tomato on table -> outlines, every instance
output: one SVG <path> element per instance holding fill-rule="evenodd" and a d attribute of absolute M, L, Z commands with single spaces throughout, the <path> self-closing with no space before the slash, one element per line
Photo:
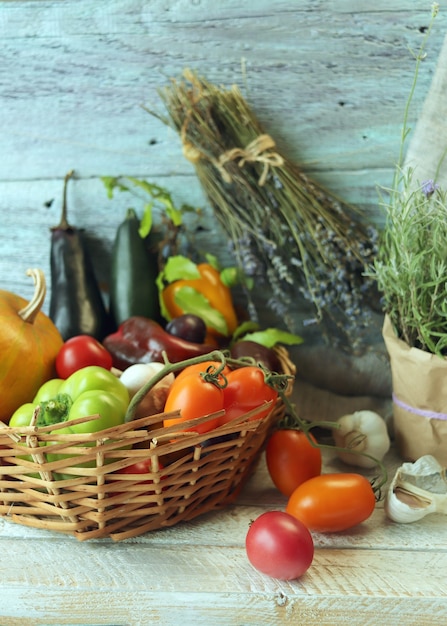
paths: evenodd
<path fill-rule="evenodd" d="M 336 532 L 346 530 L 368 519 L 374 511 L 376 500 L 373 488 L 367 478 L 359 474 L 353 473 L 334 473 L 330 474 L 324 474 L 310 479 L 297 487 L 288 500 L 286 511 L 304 523 L 311 531 L 326 532 Z"/>
<path fill-rule="evenodd" d="M 75 372 L 87 366 L 99 366 L 109 370 L 112 368 L 112 356 L 104 346 L 92 336 L 86 335 L 78 335 L 67 340 L 60 349 L 57 355 L 55 364 L 57 373 L 60 378 L 65 379 Z"/>
<path fill-rule="evenodd" d="M 249 561 L 257 570 L 274 578 L 282 580 L 293 580 L 302 576 L 309 568 L 312 563 L 314 555 L 314 544 L 311 534 L 304 524 L 286 512 L 280 511 L 270 511 L 260 515 L 250 526 L 246 536 L 246 551 Z"/>
<path fill-rule="evenodd" d="M 303 431 L 285 428 L 274 431 L 267 442 L 265 453 L 267 466 L 272 481 L 278 490 L 285 496 L 290 496 L 297 487 L 309 479 L 321 474 L 322 464 L 322 457 L 321 450 L 311 443 L 317 443 L 312 434 L 307 435 Z"/>

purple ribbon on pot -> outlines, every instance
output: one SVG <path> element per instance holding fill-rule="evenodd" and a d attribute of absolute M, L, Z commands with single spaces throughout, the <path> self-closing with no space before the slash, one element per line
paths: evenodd
<path fill-rule="evenodd" d="M 430 419 L 447 420 L 447 413 L 439 413 L 434 411 L 419 409 L 413 407 L 398 399 L 396 395 L 393 393 L 392 397 L 394 404 L 395 404 L 408 412 Z"/>

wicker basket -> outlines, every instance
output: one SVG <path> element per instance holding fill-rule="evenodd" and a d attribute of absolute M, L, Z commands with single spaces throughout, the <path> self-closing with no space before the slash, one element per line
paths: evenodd
<path fill-rule="evenodd" d="M 0 515 L 23 525 L 71 534 L 80 540 L 109 537 L 117 541 L 189 520 L 217 508 L 223 507 L 234 501 L 258 458 L 270 429 L 286 410 L 279 398 L 267 417 L 260 420 L 252 419 L 262 407 L 207 433 L 177 433 L 175 425 L 165 429 L 160 422 L 167 417 L 176 417 L 177 413 L 150 416 L 94 433 L 57 435 L 57 426 L 11 428 L 2 424 L 0 431 Z M 145 476 L 115 472 L 149 456 L 151 460 L 151 473 Z M 52 442 L 51 453 L 57 453 L 58 459 L 49 461 L 41 451 L 40 442 Z M 294 375 L 294 367 L 288 360 L 286 352 L 280 354 L 286 373 Z M 215 413 L 190 422 L 196 424 L 215 418 Z M 94 419 L 94 415 L 70 423 Z"/>

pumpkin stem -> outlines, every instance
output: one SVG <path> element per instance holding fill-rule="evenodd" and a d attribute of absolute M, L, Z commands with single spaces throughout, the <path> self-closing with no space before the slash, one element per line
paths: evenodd
<path fill-rule="evenodd" d="M 44 272 L 40 269 L 28 269 L 25 273 L 33 278 L 35 286 L 34 294 L 32 299 L 25 307 L 18 311 L 18 314 L 22 320 L 31 324 L 34 323 L 36 316 L 40 311 L 44 302 L 46 294 L 46 284 Z"/>

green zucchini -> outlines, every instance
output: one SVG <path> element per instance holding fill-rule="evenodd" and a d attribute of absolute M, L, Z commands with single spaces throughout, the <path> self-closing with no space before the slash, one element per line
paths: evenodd
<path fill-rule="evenodd" d="M 110 313 L 116 326 L 133 316 L 141 316 L 156 320 L 160 318 L 158 292 L 156 284 L 156 278 L 158 274 L 157 256 L 149 251 L 146 241 L 140 235 L 139 231 L 140 221 L 134 209 L 129 208 L 125 218 L 118 228 L 112 250 L 110 285 Z"/>

